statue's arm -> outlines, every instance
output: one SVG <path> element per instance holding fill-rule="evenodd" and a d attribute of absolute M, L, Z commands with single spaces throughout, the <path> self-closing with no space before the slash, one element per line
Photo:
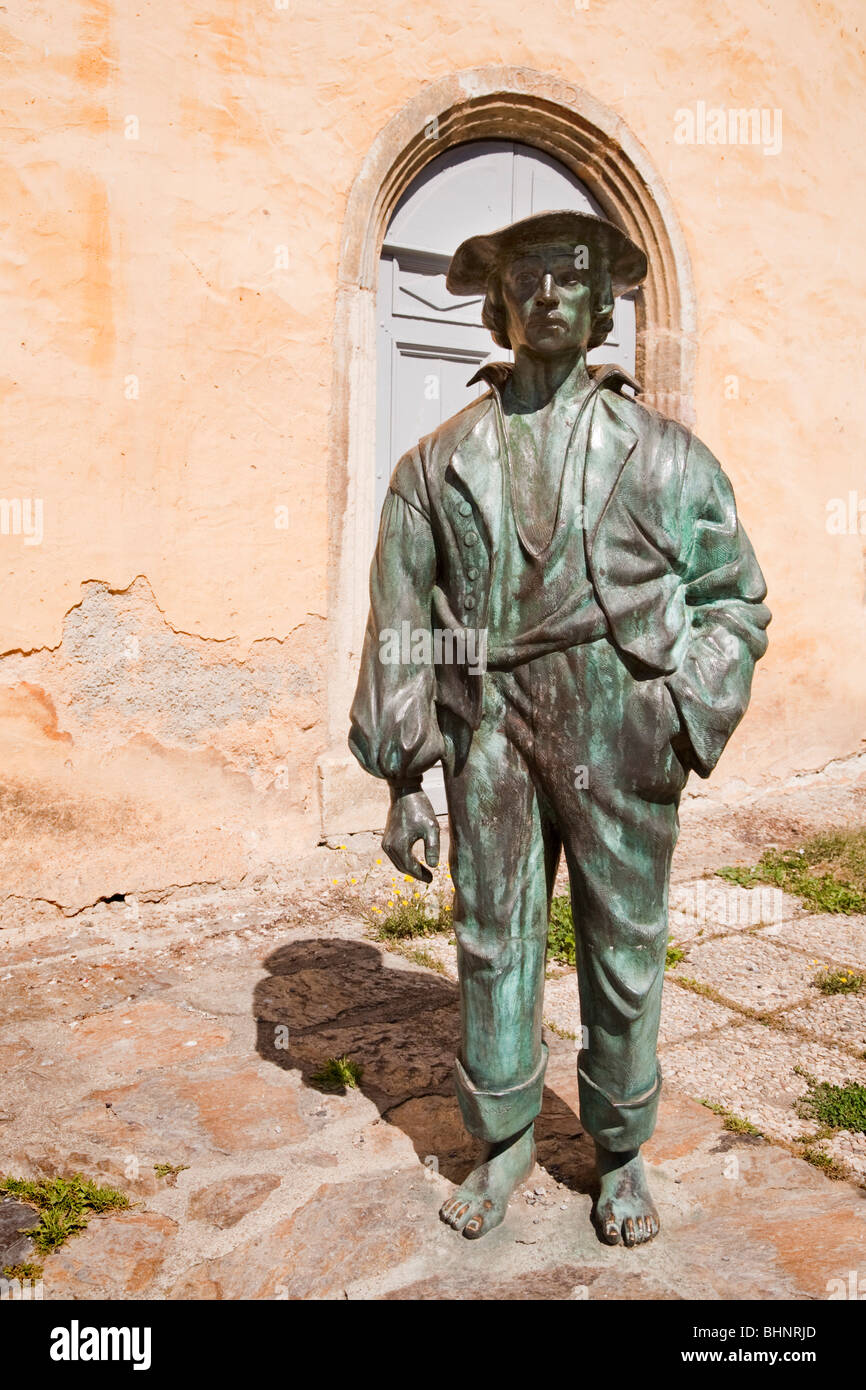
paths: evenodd
<path fill-rule="evenodd" d="M 683 580 L 692 636 L 679 669 L 666 679 L 689 743 L 690 761 L 700 776 L 708 777 L 748 706 L 754 665 L 767 649 L 766 629 L 772 616 L 764 601 L 767 587 L 748 538 L 739 521 L 731 484 L 712 454 L 698 439 L 691 438 L 683 482 L 682 515 L 690 520 L 686 531 L 690 544 L 685 559 Z"/>
<path fill-rule="evenodd" d="M 436 576 L 436 552 L 430 521 L 420 481 L 416 450 L 397 466 L 383 509 L 370 579 L 370 605 L 357 688 L 351 711 L 349 747 L 368 773 L 388 781 L 391 792 L 391 809 L 382 847 L 400 870 L 426 882 L 432 876 L 411 854 L 412 845 L 420 838 L 425 842 L 427 864 L 435 866 L 439 858 L 439 829 L 435 814 L 421 787 L 421 774 L 441 760 L 445 748 L 435 710 L 435 675 L 430 642 L 424 643 L 424 633 L 430 634 L 432 591 Z"/>

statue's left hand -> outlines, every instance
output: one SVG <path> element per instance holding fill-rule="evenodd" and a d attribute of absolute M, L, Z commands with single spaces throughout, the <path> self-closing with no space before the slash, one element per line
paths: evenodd
<path fill-rule="evenodd" d="M 424 841 L 426 864 L 432 868 L 438 866 L 440 845 L 439 825 L 433 808 L 426 794 L 420 789 L 402 792 L 398 789 L 392 789 L 392 802 L 382 843 L 382 848 L 399 871 L 425 883 L 432 882 L 432 874 L 412 855 L 412 847 L 420 839 Z"/>

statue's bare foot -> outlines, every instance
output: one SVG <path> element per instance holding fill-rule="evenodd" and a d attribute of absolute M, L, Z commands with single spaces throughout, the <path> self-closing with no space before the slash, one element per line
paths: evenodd
<path fill-rule="evenodd" d="M 597 1164 L 601 1187 L 594 1214 L 597 1227 L 604 1241 L 609 1244 L 617 1244 L 621 1240 L 628 1247 L 649 1241 L 658 1233 L 660 1226 L 658 1213 L 650 1193 L 640 1151 L 611 1152 L 596 1144 Z"/>
<path fill-rule="evenodd" d="M 473 1171 L 452 1197 L 447 1200 L 440 1209 L 440 1218 L 469 1239 L 479 1238 L 503 1221 L 513 1189 L 530 1175 L 535 1165 L 536 1151 L 533 1136 L 533 1125 L 508 1140 L 490 1146 L 484 1162 Z"/>

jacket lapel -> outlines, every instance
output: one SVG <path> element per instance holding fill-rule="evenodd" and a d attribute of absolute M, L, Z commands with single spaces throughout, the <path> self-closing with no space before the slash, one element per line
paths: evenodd
<path fill-rule="evenodd" d="M 480 379 L 488 380 L 492 387 L 490 406 L 452 453 L 448 471 L 451 481 L 457 480 L 478 511 L 486 532 L 486 544 L 493 549 L 498 538 L 502 501 L 502 446 L 498 396 L 512 368 L 509 364 L 492 363 L 482 369 L 468 384 Z M 583 478 L 583 496 L 587 549 L 591 549 L 599 526 L 624 468 L 637 443 L 637 434 L 619 415 L 612 404 L 596 390 L 587 441 Z M 619 368 L 608 365 L 590 369 L 598 388 L 609 377 L 622 378 L 638 390 L 637 383 Z M 579 430 L 572 441 L 570 452 L 578 446 Z"/>
<path fill-rule="evenodd" d="M 619 415 L 605 397 L 597 394 L 593 405 L 584 470 L 584 511 L 587 539 L 587 550 L 591 551 L 600 524 L 624 468 L 637 443 L 637 434 Z"/>
<path fill-rule="evenodd" d="M 452 453 L 445 480 L 458 484 L 459 489 L 474 506 L 486 534 L 484 538 L 489 551 L 494 548 L 499 532 L 502 496 L 502 460 L 496 404 L 491 395 L 490 406 Z"/>

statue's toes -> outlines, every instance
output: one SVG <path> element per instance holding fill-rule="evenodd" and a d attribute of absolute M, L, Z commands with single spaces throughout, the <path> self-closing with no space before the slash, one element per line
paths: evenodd
<path fill-rule="evenodd" d="M 619 1223 L 611 1213 L 607 1213 L 601 1223 L 602 1236 L 606 1243 L 613 1245 L 618 1244 L 621 1239 L 621 1235 Z"/>
<path fill-rule="evenodd" d="M 471 1202 L 458 1199 L 455 1204 L 450 1217 L 450 1223 L 456 1231 L 461 1231 L 472 1214 Z"/>
<path fill-rule="evenodd" d="M 470 1239 L 479 1238 L 492 1225 L 498 1224 L 496 1220 L 491 1218 L 490 1213 L 494 1212 L 494 1202 L 489 1198 L 485 1198 L 481 1206 L 481 1210 L 475 1210 L 463 1228 L 463 1235 Z"/>
<path fill-rule="evenodd" d="M 622 1232 L 624 1244 L 628 1247 L 632 1247 L 637 1243 L 637 1239 L 634 1218 L 628 1217 L 623 1221 Z"/>
<path fill-rule="evenodd" d="M 468 1210 L 468 1204 L 458 1197 L 454 1197 L 444 1204 L 440 1211 L 440 1216 L 446 1223 L 457 1229 L 460 1216 Z"/>

